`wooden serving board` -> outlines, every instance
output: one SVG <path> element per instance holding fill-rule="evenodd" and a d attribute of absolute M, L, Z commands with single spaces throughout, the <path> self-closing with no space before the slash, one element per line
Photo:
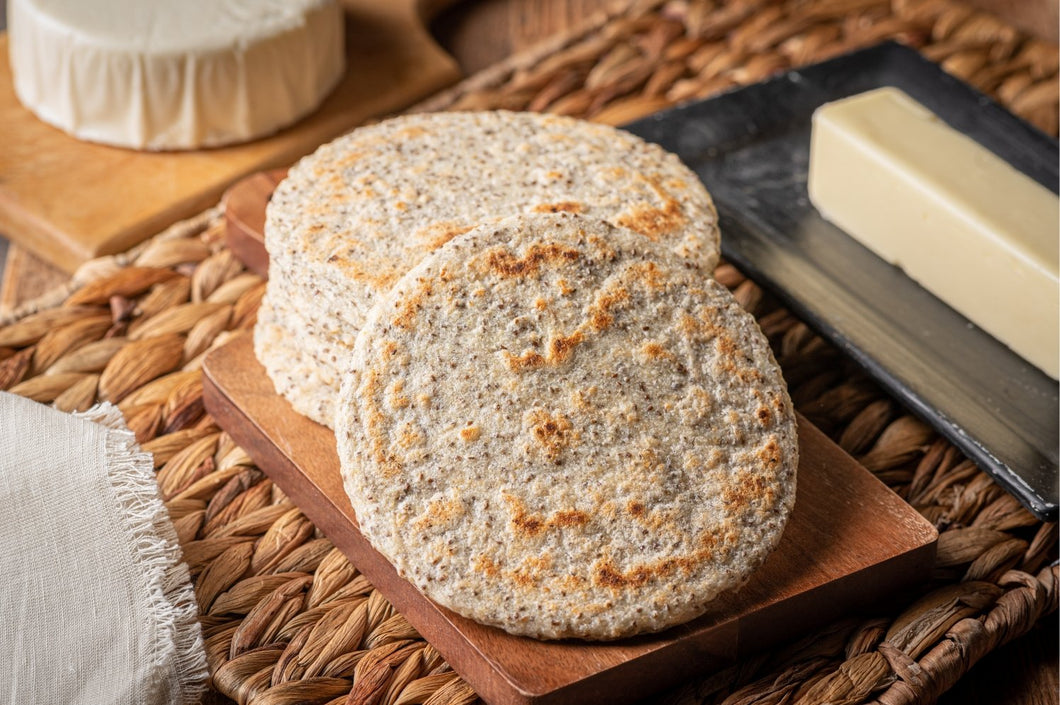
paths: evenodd
<path fill-rule="evenodd" d="M 265 209 L 275 188 L 286 176 L 288 169 L 276 169 L 255 173 L 240 180 L 225 192 L 223 200 L 226 230 L 226 241 L 229 247 L 250 270 L 266 278 L 268 271 L 268 254 L 264 245 Z"/>
<path fill-rule="evenodd" d="M 398 110 L 456 81 L 461 75 L 455 61 L 437 46 L 423 25 L 423 15 L 454 0 L 341 0 L 346 7 L 347 72 L 337 88 L 315 113 L 273 136 L 230 147 L 182 152 L 143 152 L 80 141 L 39 120 L 19 103 L 13 90 L 6 34 L 0 35 L 0 176 L 0 234 L 33 251 L 44 259 L 70 272 L 91 257 L 123 251 L 173 222 L 214 204 L 227 186 L 240 177 L 259 170 L 288 165 L 326 141 L 375 116 Z"/>
<path fill-rule="evenodd" d="M 857 608 L 873 606 L 926 579 L 934 562 L 937 533 L 923 518 L 803 418 L 799 417 L 800 463 L 796 506 L 779 547 L 738 593 L 722 596 L 702 618 L 659 634 L 607 643 L 568 641 L 545 642 L 512 635 L 469 621 L 426 599 L 363 539 L 342 485 L 333 432 L 299 415 L 277 393 L 253 354 L 251 337 L 246 333 L 210 354 L 204 362 L 204 395 L 207 411 L 373 584 L 487 701 L 496 705 L 629 702 L 696 673 L 720 669 L 769 644 L 795 636 Z"/>

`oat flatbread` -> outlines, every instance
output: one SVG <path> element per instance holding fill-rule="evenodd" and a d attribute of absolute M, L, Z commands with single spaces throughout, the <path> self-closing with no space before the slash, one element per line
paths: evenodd
<path fill-rule="evenodd" d="M 569 118 L 501 111 L 408 115 L 361 129 L 324 146 L 297 164 L 276 190 L 267 209 L 266 244 L 270 257 L 270 294 L 277 324 L 289 331 L 289 346 L 299 346 L 305 338 L 319 338 L 319 346 L 337 344 L 347 350 L 373 304 L 412 266 L 453 237 L 483 223 L 520 213 L 569 212 L 600 218 L 634 230 L 665 249 L 674 251 L 710 277 L 719 255 L 716 208 L 697 177 L 673 155 L 626 132 Z M 293 389 L 286 395 L 297 406 L 307 406 L 301 395 L 318 397 L 326 391 L 307 384 L 305 390 Z M 285 373 L 281 347 L 265 366 L 274 381 Z"/>
<path fill-rule="evenodd" d="M 259 308 L 253 339 L 255 356 L 267 370 L 277 392 L 288 400 L 297 412 L 330 428 L 334 422 L 335 406 L 340 381 L 338 363 L 313 346 L 306 347 L 307 342 L 312 343 L 316 340 L 305 334 L 298 336 L 304 345 L 298 346 L 291 345 L 292 330 L 277 321 L 277 313 L 266 299 Z"/>
<path fill-rule="evenodd" d="M 577 216 L 540 215 L 511 218 L 455 238 L 404 276 L 374 310 L 360 333 L 339 400 L 336 434 L 344 481 L 365 537 L 430 598 L 474 620 L 538 638 L 611 639 L 660 629 L 695 618 L 721 592 L 741 585 L 777 543 L 795 499 L 797 444 L 793 411 L 781 374 L 757 325 L 726 290 L 683 259 L 627 230 Z"/>

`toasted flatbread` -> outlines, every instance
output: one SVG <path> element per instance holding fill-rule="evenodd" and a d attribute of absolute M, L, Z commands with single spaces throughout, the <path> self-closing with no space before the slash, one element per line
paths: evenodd
<path fill-rule="evenodd" d="M 518 216 L 471 230 L 429 255 L 378 301 L 361 330 L 339 400 L 336 434 L 344 482 L 364 536 L 428 597 L 469 618 L 519 634 L 542 638 L 613 639 L 666 628 L 700 615 L 719 594 L 742 584 L 778 543 L 794 501 L 798 450 L 793 410 L 779 369 L 759 327 L 725 289 L 684 258 L 631 231 L 594 219 L 562 214 Z"/>
<path fill-rule="evenodd" d="M 708 277 L 718 260 L 719 239 L 715 206 L 696 176 L 673 155 L 622 130 L 563 117 L 502 112 L 420 114 L 401 117 L 361 129 L 324 146 L 295 166 L 277 189 L 267 209 L 266 244 L 270 257 L 269 299 L 274 321 L 286 334 L 262 360 L 270 376 L 297 409 L 320 407 L 319 399 L 338 390 L 320 388 L 310 376 L 302 386 L 280 383 L 303 346 L 337 348 L 347 354 L 369 310 L 405 272 L 448 240 L 476 226 L 518 213 L 572 212 L 602 219 L 633 230 L 682 257 Z M 338 377 L 340 370 L 321 356 L 321 377 Z M 326 409 L 316 419 L 331 425 Z M 284 345 L 290 346 L 290 359 L 282 353 Z"/>

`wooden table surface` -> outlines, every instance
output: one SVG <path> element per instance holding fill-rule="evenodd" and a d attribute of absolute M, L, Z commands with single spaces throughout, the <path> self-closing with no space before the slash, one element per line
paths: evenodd
<path fill-rule="evenodd" d="M 466 0 L 443 12 L 432 23 L 432 32 L 458 61 L 466 74 L 473 73 L 556 33 L 577 25 L 594 12 L 611 4 L 614 0 Z M 1060 701 L 1060 679 L 1057 665 L 1060 660 L 1060 625 L 1055 614 L 1037 626 L 1032 634 L 989 655 L 938 702 L 942 705 L 1054 705 Z M 16 246 L 9 246 L 0 236 L 0 271 L 4 275 L 0 287 L 0 310 L 30 299 L 65 281 L 67 275 L 42 262 Z M 1005 16 L 1016 25 L 1055 41 L 1057 34 L 1057 0 L 973 0 L 978 4 Z M 5 0 L 0 0 L 0 27 L 2 23 Z M 209 702 L 224 702 L 222 697 Z"/>

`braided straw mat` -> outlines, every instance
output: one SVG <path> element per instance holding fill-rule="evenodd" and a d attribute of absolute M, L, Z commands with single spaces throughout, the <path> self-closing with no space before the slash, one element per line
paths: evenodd
<path fill-rule="evenodd" d="M 160 486 L 194 577 L 214 689 L 241 703 L 452 704 L 473 702 L 477 696 L 204 412 L 199 368 L 205 352 L 251 327 L 265 285 L 224 247 L 222 215 L 217 207 L 173 227 L 131 252 L 86 263 L 67 287 L 0 321 L 0 387 L 65 410 L 84 409 L 100 398 L 117 402 L 137 437 L 154 456 Z M 940 528 L 935 578 L 918 599 L 867 618 L 848 619 L 667 695 L 673 703 L 882 703 L 888 705 L 933 701 L 985 654 L 1030 630 L 1039 619 L 1057 609 L 1057 527 L 1037 520 L 948 443 L 886 396 L 850 362 L 728 264 L 721 265 L 716 275 L 759 320 L 776 352 L 799 410 Z M 586 27 L 473 77 L 418 109 L 544 109 L 618 124 L 676 103 L 763 79 L 771 74 L 890 38 L 910 44 L 1048 133 L 1056 135 L 1058 115 L 1058 47 L 1028 37 L 990 16 L 946 0 L 737 0 L 729 3 L 676 0 L 636 4 L 598 17 Z"/>

